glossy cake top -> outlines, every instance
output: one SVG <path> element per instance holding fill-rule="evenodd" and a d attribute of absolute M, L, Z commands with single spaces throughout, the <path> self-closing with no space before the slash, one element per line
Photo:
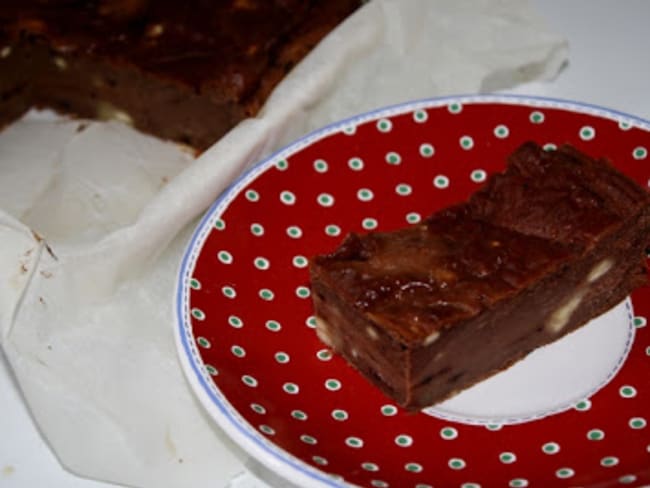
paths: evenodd
<path fill-rule="evenodd" d="M 469 216 L 464 205 L 436 215 L 421 224 L 399 231 L 387 233 L 373 233 L 363 236 L 351 234 L 334 254 L 314 259 L 316 267 L 326 269 L 316 271 L 320 279 L 329 283 L 349 302 L 389 332 L 407 342 L 415 342 L 448 325 L 474 316 L 499 301 L 513 295 L 520 289 L 535 281 L 573 255 L 571 247 L 506 230 Z"/>

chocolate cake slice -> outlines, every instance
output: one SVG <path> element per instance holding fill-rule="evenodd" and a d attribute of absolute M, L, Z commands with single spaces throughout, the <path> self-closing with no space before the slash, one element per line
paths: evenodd
<path fill-rule="evenodd" d="M 375 232 L 364 235 L 350 234 L 332 254 L 313 257 L 310 268 L 318 336 L 389 396 L 405 408 L 418 409 L 435 404 L 518 361 L 538 347 L 557 340 L 620 302 L 635 288 L 647 282 L 644 251 L 650 239 L 650 194 L 604 161 L 595 160 L 567 146 L 548 152 L 529 142 L 512 154 L 506 171 L 491 178 L 484 187 L 464 203 L 437 212 L 418 225 L 392 232 Z"/>
<path fill-rule="evenodd" d="M 0 126 L 9 123 L 33 106 L 51 108 L 60 112 L 88 118 L 117 119 L 156 136 L 181 142 L 200 150 L 207 148 L 241 120 L 256 113 L 277 83 L 328 33 L 359 6 L 361 0 L 188 0 L 181 2 L 169 0 L 4 0 L 0 5 Z"/>

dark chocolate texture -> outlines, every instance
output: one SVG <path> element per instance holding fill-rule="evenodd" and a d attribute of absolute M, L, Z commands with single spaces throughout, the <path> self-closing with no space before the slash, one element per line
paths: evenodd
<path fill-rule="evenodd" d="M 255 114 L 278 82 L 297 63 L 331 30 L 357 8 L 360 0 L 192 0 L 181 2 L 166 0 L 6 0 L 0 6 L 0 124 L 7 124 L 32 106 L 45 107 L 83 117 L 120 119 L 157 136 L 185 143 L 200 150 L 206 148 L 242 119 Z"/>
<path fill-rule="evenodd" d="M 648 193 L 604 161 L 594 160 L 568 146 L 548 153 L 533 143 L 524 144 L 511 157 L 506 171 L 493 177 L 466 202 L 438 212 L 417 225 L 390 233 L 350 234 L 334 253 L 313 258 L 310 269 L 319 337 L 398 403 L 413 410 L 442 401 L 521 359 L 533 350 L 562 337 L 620 302 L 629 292 L 646 281 L 644 250 L 650 238 L 650 197 Z"/>

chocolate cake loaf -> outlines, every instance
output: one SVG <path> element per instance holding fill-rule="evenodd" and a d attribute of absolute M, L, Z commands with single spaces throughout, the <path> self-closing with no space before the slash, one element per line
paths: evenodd
<path fill-rule="evenodd" d="M 51 108 L 60 112 L 88 118 L 118 119 L 150 134 L 184 143 L 199 150 L 207 148 L 242 119 L 255 114 L 278 82 L 297 63 L 331 30 L 359 6 L 361 0 L 189 0 L 182 2 L 167 0 L 5 0 L 0 5 L 0 126 L 7 124 L 33 106 Z"/>
<path fill-rule="evenodd" d="M 538 347 L 559 339 L 620 302 L 636 287 L 646 283 L 645 249 L 650 239 L 650 194 L 602 160 L 594 160 L 569 146 L 548 152 L 529 142 L 512 154 L 506 171 L 492 177 L 484 187 L 465 202 L 438 212 L 417 225 L 390 233 L 350 234 L 332 254 L 313 257 L 310 268 L 318 336 L 389 396 L 406 408 L 417 409 L 435 404 L 518 361 Z"/>

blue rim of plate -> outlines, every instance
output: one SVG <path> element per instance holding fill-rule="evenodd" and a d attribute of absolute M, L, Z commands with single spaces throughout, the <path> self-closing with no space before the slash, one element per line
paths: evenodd
<path fill-rule="evenodd" d="M 194 393 L 214 421 L 242 448 L 265 466 L 290 482 L 309 487 L 347 487 L 352 486 L 335 475 L 331 475 L 311 466 L 272 443 L 256 431 L 232 406 L 210 379 L 202 364 L 197 350 L 193 343 L 188 303 L 189 277 L 213 221 L 221 215 L 243 188 L 277 162 L 330 135 L 350 127 L 383 117 L 389 117 L 423 108 L 435 108 L 453 103 L 468 104 L 491 104 L 495 103 L 543 108 L 552 108 L 585 114 L 629 124 L 650 131 L 650 121 L 624 112 L 593 104 L 548 97 L 512 94 L 465 94 L 429 98 L 394 104 L 353 116 L 325 126 L 310 133 L 285 146 L 252 166 L 233 181 L 217 198 L 202 217 L 185 249 L 177 276 L 175 306 L 175 342 L 183 371 Z"/>

